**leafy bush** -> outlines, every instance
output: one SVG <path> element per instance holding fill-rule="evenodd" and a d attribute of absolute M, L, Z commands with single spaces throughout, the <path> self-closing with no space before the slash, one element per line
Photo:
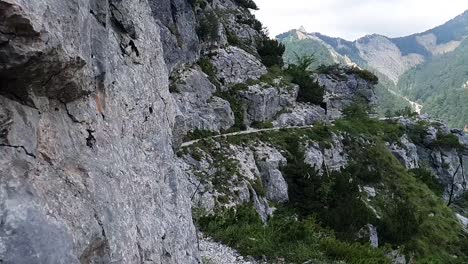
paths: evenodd
<path fill-rule="evenodd" d="M 226 30 L 227 36 L 227 40 L 230 45 L 234 46 L 238 46 L 238 47 L 242 45 L 242 42 L 235 34 L 228 30 Z"/>
<path fill-rule="evenodd" d="M 411 106 L 406 106 L 405 108 L 395 111 L 395 115 L 394 116 L 412 117 L 414 117 L 418 115 L 418 113 L 414 111 L 413 110 Z"/>
<path fill-rule="evenodd" d="M 277 40 L 268 39 L 264 39 L 257 50 L 257 51 L 261 58 L 262 62 L 265 66 L 270 67 L 275 65 L 281 67 L 283 66 L 283 55 L 285 51 L 285 46 L 277 41 Z"/>
<path fill-rule="evenodd" d="M 289 157 L 287 165 L 282 169 L 288 183 L 290 203 L 304 218 L 313 214 L 327 226 L 334 229 L 340 237 L 351 239 L 355 232 L 371 221 L 372 214 L 360 198 L 360 194 L 356 179 L 351 174 L 346 171 L 341 173 L 333 172 L 326 177 L 317 175 L 317 168 L 313 168 L 304 161 L 304 153 L 296 137 L 289 137 L 287 141 Z M 329 170 L 324 167 L 325 172 Z"/>
<path fill-rule="evenodd" d="M 218 39 L 219 37 L 219 23 L 217 15 L 214 12 L 210 11 L 206 13 L 206 14 L 200 21 L 197 30 L 197 34 L 199 38 L 205 41 L 214 41 Z"/>
<path fill-rule="evenodd" d="M 342 67 L 338 64 L 335 64 L 331 65 L 321 65 L 317 68 L 316 72 L 322 74 L 332 74 L 340 76 L 343 74 L 341 73 L 357 75 L 360 78 L 366 80 L 375 85 L 378 84 L 379 80 L 377 76 L 371 72 L 367 70 L 358 68 L 359 67 Z"/>
<path fill-rule="evenodd" d="M 420 121 L 413 125 L 414 126 L 409 127 L 408 134 L 409 137 L 414 144 L 422 144 L 424 141 L 427 135 L 428 124 L 426 122 Z"/>
<path fill-rule="evenodd" d="M 256 4 L 253 0 L 235 0 L 236 3 L 242 7 L 251 9 L 256 10 L 258 10 L 258 6 Z"/>
<path fill-rule="evenodd" d="M 286 70 L 286 73 L 292 77 L 291 83 L 292 82 L 299 85 L 298 101 L 310 103 L 314 104 L 318 104 L 322 103 L 325 92 L 324 88 L 319 85 L 318 81 L 314 81 L 309 70 L 310 65 L 314 62 L 313 56 L 307 56 L 299 57 L 299 55 L 296 59 L 296 64 L 290 64 Z"/>
<path fill-rule="evenodd" d="M 423 168 L 415 168 L 410 170 L 410 172 L 414 177 L 422 182 L 427 185 L 427 187 L 433 191 L 437 196 L 442 196 L 444 191 L 443 187 L 439 182 L 436 177 L 432 172 L 427 169 Z"/>

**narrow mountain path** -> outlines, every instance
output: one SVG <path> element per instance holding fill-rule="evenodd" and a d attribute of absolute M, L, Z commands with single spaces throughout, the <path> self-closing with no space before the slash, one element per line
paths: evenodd
<path fill-rule="evenodd" d="M 285 129 L 299 129 L 312 128 L 315 126 L 311 125 L 307 125 L 305 126 L 298 126 L 280 127 L 261 129 L 254 129 L 229 133 L 212 136 L 190 141 L 185 142 L 181 144 L 181 147 L 187 147 L 192 145 L 204 139 L 211 139 L 223 137 L 227 137 L 239 135 L 255 134 L 256 133 L 271 131 L 277 131 Z"/>

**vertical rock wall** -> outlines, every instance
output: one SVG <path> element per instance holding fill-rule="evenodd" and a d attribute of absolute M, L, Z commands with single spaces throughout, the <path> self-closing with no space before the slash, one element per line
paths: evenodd
<path fill-rule="evenodd" d="M 168 75 L 158 26 L 147 0 L 66 0 L 0 0 L 0 220 L 0 263 L 196 263 L 198 258 L 190 207 L 190 198 L 184 178 L 175 165 L 171 139 L 176 109 L 168 90 Z"/>

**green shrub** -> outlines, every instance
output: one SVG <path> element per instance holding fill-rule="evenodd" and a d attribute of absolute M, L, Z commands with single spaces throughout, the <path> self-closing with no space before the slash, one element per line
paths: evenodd
<path fill-rule="evenodd" d="M 359 67 L 349 67 L 351 68 L 346 68 L 346 73 L 349 74 L 355 74 L 359 76 L 362 79 L 366 80 L 375 85 L 379 83 L 379 80 L 377 76 L 373 73 L 367 70 L 358 68 Z"/>
<path fill-rule="evenodd" d="M 324 88 L 319 85 L 318 81 L 314 81 L 309 70 L 310 65 L 314 62 L 313 56 L 307 56 L 299 57 L 299 55 L 296 59 L 296 64 L 290 64 L 286 70 L 286 73 L 290 75 L 292 78 L 291 82 L 299 85 L 298 101 L 310 103 L 315 104 L 319 104 L 323 102 L 323 97 L 325 93 Z"/>
<path fill-rule="evenodd" d="M 437 138 L 433 143 L 432 141 L 432 146 L 435 147 L 446 149 L 451 149 L 464 150 L 464 145 L 460 143 L 460 141 L 458 137 L 453 134 L 445 134 L 439 133 L 437 134 Z"/>
<path fill-rule="evenodd" d="M 216 69 L 212 63 L 209 57 L 201 57 L 197 63 L 200 67 L 203 72 L 208 76 L 209 81 L 218 87 L 221 85 L 217 78 L 216 73 Z"/>
<path fill-rule="evenodd" d="M 227 39 L 228 43 L 232 46 L 236 46 L 238 47 L 242 45 L 242 41 L 238 38 L 238 36 L 231 32 L 232 31 L 226 30 L 227 34 Z"/>
<path fill-rule="evenodd" d="M 341 77 L 340 76 L 344 78 L 343 73 L 352 75 L 356 75 L 360 78 L 366 80 L 375 85 L 378 84 L 379 80 L 377 76 L 371 72 L 367 70 L 358 68 L 359 67 L 346 67 L 340 68 L 342 67 L 338 64 L 335 64 L 331 65 L 321 65 L 317 68 L 316 72 L 320 74 L 333 74 L 339 77 Z"/>
<path fill-rule="evenodd" d="M 190 132 L 184 137 L 184 141 L 189 141 L 194 140 L 211 137 L 217 135 L 218 133 L 212 131 L 206 130 L 195 129 L 195 130 Z"/>
<path fill-rule="evenodd" d="M 428 188 L 432 190 L 436 195 L 441 197 L 442 196 L 444 191 L 444 187 L 440 184 L 436 177 L 432 172 L 427 169 L 423 168 L 415 168 L 410 170 L 410 172 L 414 177 L 422 182 L 428 186 Z"/>
<path fill-rule="evenodd" d="M 272 128 L 274 127 L 272 122 L 255 122 L 251 124 L 251 127 L 259 129 L 267 129 Z"/>
<path fill-rule="evenodd" d="M 387 242 L 394 244 L 401 244 L 408 241 L 416 235 L 419 231 L 419 227 L 421 223 L 417 218 L 416 214 L 417 208 L 409 202 L 407 198 L 396 198 L 387 204 L 386 213 L 382 221 L 381 227 L 379 231 L 382 241 Z"/>
<path fill-rule="evenodd" d="M 268 67 L 271 67 L 275 65 L 281 67 L 282 67 L 284 63 L 283 60 L 283 55 L 285 51 L 285 46 L 277 41 L 277 40 L 268 39 L 264 39 L 261 43 L 257 51 L 261 58 L 263 64 Z"/>
<path fill-rule="evenodd" d="M 288 154 L 288 163 L 282 170 L 288 184 L 290 203 L 304 218 L 313 214 L 327 226 L 334 229 L 338 233 L 339 237 L 350 239 L 358 230 L 371 221 L 372 214 L 360 198 L 360 194 L 356 179 L 351 174 L 346 171 L 340 173 L 332 172 L 323 176 L 318 176 L 318 168 L 313 168 L 304 161 L 304 153 L 297 138 L 291 137 L 286 140 Z M 324 171 L 329 171 L 324 166 Z"/>
<path fill-rule="evenodd" d="M 238 5 L 242 7 L 251 9 L 256 10 L 258 10 L 258 6 L 256 4 L 253 0 L 235 0 L 235 1 Z"/>
<path fill-rule="evenodd" d="M 368 119 L 369 117 L 369 113 L 371 112 L 371 108 L 370 105 L 362 100 L 357 99 L 348 106 L 343 109 L 343 114 L 345 118 L 350 119 Z"/>
<path fill-rule="evenodd" d="M 244 106 L 240 99 L 239 98 L 238 94 L 238 90 L 234 89 L 231 89 L 231 90 L 223 92 L 217 92 L 215 95 L 229 102 L 235 118 L 235 124 L 227 131 L 222 131 L 227 133 L 231 132 L 235 132 L 239 131 L 246 130 L 244 111 Z M 237 86 L 237 88 L 243 87 L 245 86 Z"/>
<path fill-rule="evenodd" d="M 251 180 L 250 183 L 252 187 L 255 191 L 257 194 L 257 195 L 265 197 L 266 195 L 266 191 L 264 187 L 261 179 L 257 178 L 256 180 Z"/>
<path fill-rule="evenodd" d="M 213 12 L 212 11 L 208 11 L 202 19 L 200 20 L 199 25 L 197 29 L 197 34 L 201 40 L 206 41 L 216 41 L 219 37 L 219 27 L 220 23 L 219 23 L 217 15 Z"/>
<path fill-rule="evenodd" d="M 409 137 L 414 144 L 423 144 L 425 139 L 427 135 L 428 125 L 427 123 L 423 121 L 420 121 L 409 127 L 407 132 Z"/>
<path fill-rule="evenodd" d="M 413 110 L 411 106 L 406 106 L 405 108 L 395 111 L 395 112 L 394 116 L 398 116 L 411 117 L 409 118 L 418 116 L 418 113 L 414 111 Z"/>

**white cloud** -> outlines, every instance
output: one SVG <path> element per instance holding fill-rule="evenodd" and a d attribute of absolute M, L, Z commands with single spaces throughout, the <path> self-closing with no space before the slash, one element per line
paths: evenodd
<path fill-rule="evenodd" d="M 392 37 L 398 37 L 424 31 L 444 23 L 468 9 L 468 0 L 463 0 L 254 0 L 261 9 L 255 12 L 257 17 L 269 30 L 272 36 L 282 33 L 302 25 L 310 32 L 318 32 L 328 35 L 353 40 L 364 35 L 376 33 Z"/>

